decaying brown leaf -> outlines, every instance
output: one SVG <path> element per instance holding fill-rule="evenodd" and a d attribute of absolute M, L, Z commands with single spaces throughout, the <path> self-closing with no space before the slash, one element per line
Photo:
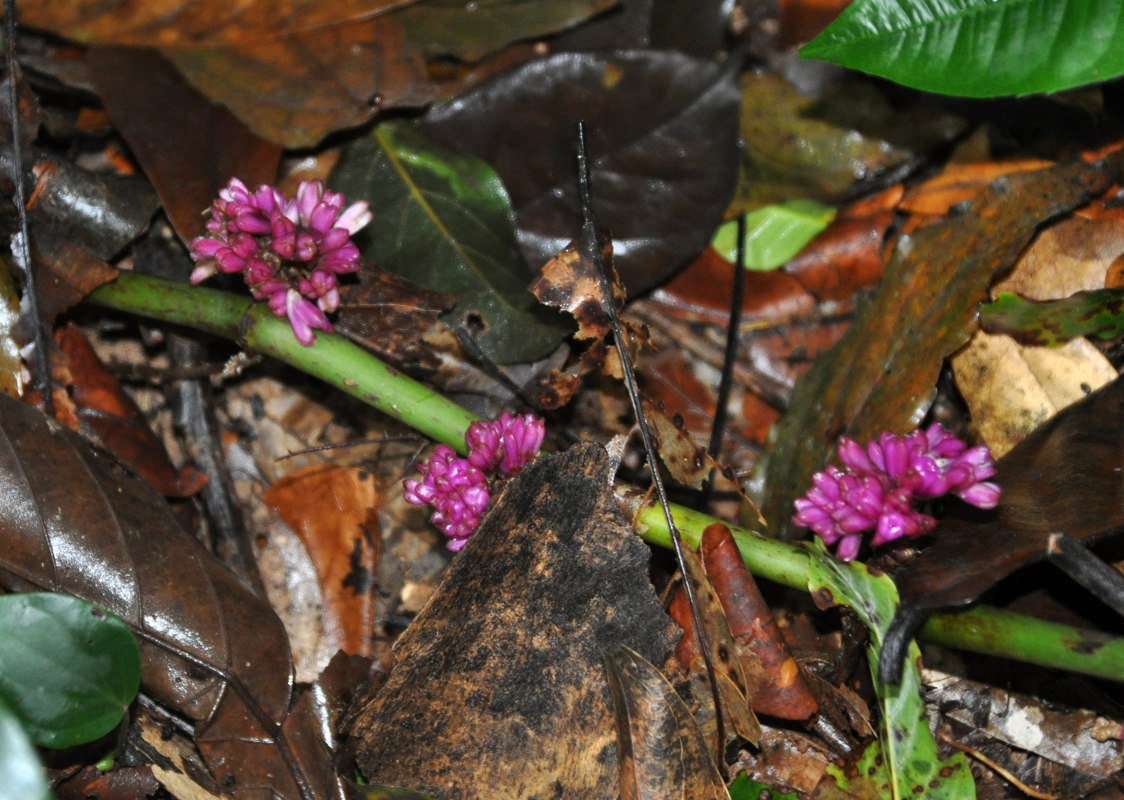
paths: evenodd
<path fill-rule="evenodd" d="M 622 645 L 605 655 L 608 683 L 612 693 L 616 715 L 618 750 L 620 754 L 620 796 L 622 800 L 662 800 L 673 797 L 724 800 L 729 797 L 723 779 L 689 710 L 660 671 L 633 651 Z"/>
<path fill-rule="evenodd" d="M 68 371 L 72 381 L 69 387 L 80 431 L 94 440 L 148 482 L 162 494 L 171 497 L 189 497 L 198 492 L 208 479 L 191 465 L 176 470 L 162 444 L 135 403 L 101 361 L 81 330 L 73 326 L 67 326 L 56 333 L 55 340 L 68 362 Z"/>
<path fill-rule="evenodd" d="M 346 282 L 340 287 L 341 302 L 335 325 L 338 331 L 390 362 L 410 371 L 414 375 L 433 372 L 440 366 L 440 359 L 426 343 L 424 336 L 440 324 L 437 318 L 453 306 L 455 298 L 417 285 L 368 263 L 363 262 L 355 280 Z"/>
<path fill-rule="evenodd" d="M 218 783 L 233 797 L 259 799 L 271 796 L 312 800 L 336 796 L 334 772 L 320 740 L 318 723 L 305 714 L 290 710 L 292 666 L 286 633 L 275 612 L 179 527 L 164 501 L 147 483 L 132 476 L 108 455 L 19 401 L 0 394 L 0 483 L 9 509 L 0 526 L 4 557 L 0 561 L 0 582 L 7 591 L 46 590 L 72 594 L 107 608 L 128 623 L 139 639 L 142 658 L 142 691 L 195 723 L 195 742 Z"/>
<path fill-rule="evenodd" d="M 528 289 L 544 304 L 564 310 L 573 315 L 578 324 L 574 339 L 590 342 L 576 362 L 564 371 L 556 370 L 547 378 L 548 388 L 539 398 L 544 408 L 552 409 L 567 405 L 582 375 L 599 372 L 619 379 L 624 378 L 619 355 L 615 348 L 604 293 L 596 265 L 583 256 L 582 249 L 576 242 L 569 245 L 546 264 Z M 612 245 L 607 239 L 598 243 L 609 275 L 614 306 L 619 312 L 627 299 L 626 289 L 612 266 Z M 629 326 L 623 321 L 632 352 L 648 342 L 647 331 L 641 326 Z"/>
<path fill-rule="evenodd" d="M 647 576 L 648 551 L 621 516 L 610 490 L 608 456 L 599 445 L 581 445 L 561 454 L 540 457 L 508 484 L 477 530 L 446 571 L 438 589 L 395 645 L 396 663 L 382 688 L 361 691 L 343 723 L 349 752 L 369 781 L 418 789 L 451 800 L 474 798 L 616 798 L 620 790 L 619 758 L 603 654 L 625 644 L 651 663 L 663 664 L 671 653 L 674 629 L 658 602 Z"/>
<path fill-rule="evenodd" d="M 380 530 L 377 513 L 380 500 L 378 488 L 371 474 L 358 468 L 333 465 L 315 465 L 288 475 L 265 491 L 264 500 L 275 509 L 301 540 L 315 566 L 324 602 L 321 635 L 315 663 L 326 663 L 339 649 L 351 655 L 371 657 L 373 653 L 371 637 L 375 627 L 376 578 L 379 558 Z"/>

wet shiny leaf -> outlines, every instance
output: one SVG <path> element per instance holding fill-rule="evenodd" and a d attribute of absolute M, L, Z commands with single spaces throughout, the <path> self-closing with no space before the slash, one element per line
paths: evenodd
<path fill-rule="evenodd" d="M 585 120 L 598 222 L 612 232 L 617 268 L 631 294 L 646 290 L 669 276 L 702 251 L 720 220 L 735 177 L 738 95 L 731 71 L 714 63 L 672 52 L 624 51 L 613 54 L 560 53 L 531 61 L 432 108 L 422 122 L 425 131 L 450 148 L 482 159 L 496 170 L 510 194 L 521 248 L 533 270 L 546 263 L 578 235 L 581 223 L 575 176 L 575 135 L 577 122 Z"/>

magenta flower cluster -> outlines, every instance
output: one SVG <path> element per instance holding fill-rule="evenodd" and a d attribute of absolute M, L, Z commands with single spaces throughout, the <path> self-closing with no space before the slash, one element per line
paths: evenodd
<path fill-rule="evenodd" d="M 350 237 L 373 218 L 366 202 L 358 202 L 344 208 L 345 196 L 326 190 L 320 181 L 302 181 L 294 198 L 287 198 L 276 188 L 264 184 L 252 193 L 239 179 L 233 177 L 211 207 L 206 234 L 191 241 L 191 254 L 196 263 L 190 282 L 197 283 L 218 272 L 241 273 L 254 298 L 267 301 L 274 314 L 287 317 L 300 344 L 310 346 L 314 340 L 313 329 L 333 330 L 325 314 L 335 311 L 340 304 L 337 275 L 358 271 L 360 254 Z"/>
<path fill-rule="evenodd" d="M 900 538 L 920 536 L 934 529 L 936 520 L 914 508 L 914 502 L 936 498 L 950 493 L 979 508 L 994 508 L 1000 497 L 1000 486 L 985 480 L 995 475 L 995 465 L 987 446 L 970 447 L 936 423 L 925 431 L 917 430 L 905 436 L 886 432 L 863 448 L 847 437 L 841 437 L 838 450 L 843 469 L 832 466 L 814 475 L 813 486 L 804 497 L 796 500 L 795 523 L 812 529 L 829 546 L 836 546 L 836 556 L 843 561 L 853 560 L 859 552 L 864 531 L 875 530 L 871 543 L 877 546 Z"/>
<path fill-rule="evenodd" d="M 431 505 L 434 509 L 430 519 L 449 539 L 447 546 L 451 551 L 459 551 L 476 528 L 490 499 L 487 475 L 497 472 L 510 477 L 538 455 L 545 433 L 545 422 L 531 414 L 515 416 L 505 411 L 495 422 L 473 422 L 464 437 L 469 450 L 467 458 L 459 458 L 448 445 L 439 445 L 427 461 L 417 466 L 423 479 L 409 479 L 404 482 L 404 497 L 407 502 L 417 505 Z"/>

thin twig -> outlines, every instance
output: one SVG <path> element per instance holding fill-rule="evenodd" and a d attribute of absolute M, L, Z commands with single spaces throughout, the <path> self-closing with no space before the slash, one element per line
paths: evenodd
<path fill-rule="evenodd" d="M 1058 796 L 1036 790 L 1021 781 L 1008 770 L 997 763 L 981 752 L 950 737 L 943 732 L 939 732 L 940 739 L 951 746 L 964 752 L 992 770 L 1005 780 L 1030 797 L 1040 800 L 1058 800 Z"/>
<path fill-rule="evenodd" d="M 734 366 L 737 356 L 741 310 L 745 291 L 745 214 L 738 216 L 736 231 L 737 238 L 734 280 L 721 375 L 717 391 L 715 412 L 707 454 L 715 462 L 720 454 L 728 413 L 727 408 L 732 389 Z M 702 488 L 700 503 L 700 508 L 707 508 L 712 497 L 715 481 L 715 470 L 712 468 Z"/>
<path fill-rule="evenodd" d="M 717 763 L 722 764 L 721 754 L 725 745 L 725 731 L 717 678 L 709 646 L 703 634 L 703 627 L 694 590 L 691 583 L 683 552 L 683 544 L 673 519 L 667 494 L 662 479 L 652 431 L 644 412 L 623 329 L 615 307 L 613 288 L 598 244 L 592 206 L 590 173 L 586 148 L 584 123 L 578 122 L 578 147 L 579 193 L 583 216 L 582 233 L 580 239 L 588 257 L 596 267 L 603 298 L 604 310 L 609 319 L 620 360 L 625 383 L 641 435 L 654 489 L 663 509 L 678 567 L 683 576 L 683 584 L 706 668 L 715 707 L 718 749 Z"/>
<path fill-rule="evenodd" d="M 1049 534 L 1046 551 L 1046 559 L 1063 571 L 1097 598 L 1119 614 L 1124 616 L 1124 574 L 1114 567 L 1100 559 L 1085 547 L 1081 542 L 1061 532 Z"/>
<path fill-rule="evenodd" d="M 7 44 L 6 53 L 10 134 L 12 147 L 11 159 L 14 194 L 13 198 L 17 211 L 20 229 L 19 241 L 13 242 L 12 254 L 25 271 L 28 312 L 32 319 L 36 357 L 34 367 L 37 379 L 42 389 L 45 414 L 52 420 L 55 416 L 50 382 L 49 357 L 49 342 L 40 311 L 37 273 L 32 262 L 30 246 L 30 235 L 27 211 L 27 190 L 24 177 L 18 97 L 19 72 L 16 57 L 17 18 L 15 0 L 4 0 L 4 6 Z"/>

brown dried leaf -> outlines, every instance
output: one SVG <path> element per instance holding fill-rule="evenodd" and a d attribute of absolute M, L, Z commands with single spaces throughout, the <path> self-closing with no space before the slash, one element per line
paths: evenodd
<path fill-rule="evenodd" d="M 729 797 L 723 779 L 689 710 L 660 671 L 632 650 L 622 645 L 605 655 L 608 684 L 613 694 L 620 765 L 620 796 L 622 800 L 662 800 L 673 797 L 724 800 Z"/>
<path fill-rule="evenodd" d="M 0 581 L 7 591 L 47 590 L 75 595 L 107 608 L 127 622 L 141 642 L 143 691 L 194 722 L 196 744 L 216 779 L 237 797 L 260 798 L 273 791 L 280 797 L 326 798 L 334 795 L 334 775 L 313 721 L 289 712 L 292 666 L 284 627 L 273 611 L 180 528 L 165 503 L 147 483 L 129 474 L 108 455 L 14 399 L 0 395 L 0 481 L 6 501 L 0 520 L 0 537 L 4 542 Z"/>
<path fill-rule="evenodd" d="M 57 331 L 55 339 L 61 351 L 67 358 L 71 381 L 70 390 L 80 431 L 111 453 L 165 496 L 182 498 L 194 495 L 207 481 L 208 477 L 189 465 L 178 471 L 173 465 L 162 443 L 149 425 L 144 415 L 99 358 L 80 329 L 71 324 Z"/>
<path fill-rule="evenodd" d="M 582 353 L 576 364 L 564 371 L 554 370 L 547 379 L 548 390 L 539 398 L 545 408 L 556 408 L 568 403 L 582 376 L 591 372 L 599 372 L 620 379 L 624 377 L 619 357 L 614 344 L 605 295 L 596 265 L 583 255 L 581 244 L 574 241 L 547 263 L 528 288 L 542 303 L 569 312 L 579 324 L 575 339 L 591 342 Z M 626 289 L 612 266 L 612 245 L 606 238 L 599 242 L 613 295 L 612 301 L 619 313 L 627 297 Z M 633 325 L 621 320 L 635 359 L 635 350 L 648 343 L 648 334 L 645 326 Z"/>
<path fill-rule="evenodd" d="M 621 516 L 610 489 L 608 456 L 599 445 L 581 445 L 561 454 L 540 457 L 511 481 L 447 570 L 438 589 L 396 644 L 396 663 L 381 690 L 362 690 L 342 724 L 357 762 L 367 780 L 427 791 L 445 798 L 522 798 L 537 796 L 616 798 L 620 789 L 614 720 L 602 654 L 622 644 L 639 652 L 648 662 L 664 664 L 673 646 L 673 628 L 658 603 L 647 574 L 648 551 Z"/>
<path fill-rule="evenodd" d="M 338 650 L 354 655 L 371 657 L 374 653 L 371 638 L 375 625 L 376 578 L 379 558 L 380 528 L 377 514 L 381 499 L 373 475 L 359 468 L 334 465 L 313 465 L 290 474 L 267 489 L 264 498 L 300 538 L 315 566 L 324 602 L 322 633 L 315 662 L 324 663 Z"/>
<path fill-rule="evenodd" d="M 100 46 L 89 49 L 86 59 L 102 103 L 162 200 L 163 206 L 178 235 L 185 243 L 204 232 L 205 212 L 231 177 L 238 177 L 251 188 L 274 181 L 282 148 L 255 135 L 226 108 L 211 102 L 185 81 L 178 71 L 157 51 L 134 47 Z"/>
<path fill-rule="evenodd" d="M 415 374 L 435 372 L 441 361 L 422 337 L 439 325 L 438 317 L 453 306 L 455 298 L 417 285 L 364 261 L 355 282 L 348 282 L 340 287 L 341 302 L 335 325 L 338 331 L 387 360 Z"/>

